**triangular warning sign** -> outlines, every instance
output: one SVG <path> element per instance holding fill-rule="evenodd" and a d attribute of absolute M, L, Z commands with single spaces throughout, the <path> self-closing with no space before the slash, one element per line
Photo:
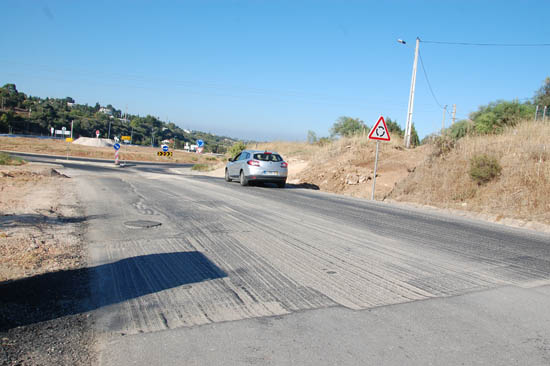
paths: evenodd
<path fill-rule="evenodd" d="M 385 122 L 384 118 L 381 116 L 378 121 L 371 130 L 368 137 L 370 139 L 386 141 L 390 141 L 390 137 L 388 129 Z"/>

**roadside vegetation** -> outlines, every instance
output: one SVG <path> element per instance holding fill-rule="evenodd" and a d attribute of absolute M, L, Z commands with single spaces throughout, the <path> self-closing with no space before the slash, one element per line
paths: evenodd
<path fill-rule="evenodd" d="M 500 133 L 487 135 L 468 135 L 459 140 L 450 148 L 434 144 L 433 154 L 408 177 L 398 184 L 390 197 L 394 199 L 447 208 L 458 208 L 493 215 L 498 219 L 505 217 L 536 221 L 550 224 L 550 123 L 539 121 L 525 120 L 511 126 L 503 127 Z"/>
<path fill-rule="evenodd" d="M 214 166 L 210 164 L 205 164 L 202 163 L 198 164 L 194 164 L 191 169 L 194 171 L 206 172 L 209 171 L 213 170 Z"/>
<path fill-rule="evenodd" d="M 24 160 L 18 157 L 13 157 L 6 153 L 0 152 L 0 165 L 13 165 L 17 166 L 18 165 L 22 165 L 26 163 Z"/>

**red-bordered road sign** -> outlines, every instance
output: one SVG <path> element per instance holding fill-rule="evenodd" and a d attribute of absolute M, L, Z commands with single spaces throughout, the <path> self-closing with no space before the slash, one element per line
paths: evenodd
<path fill-rule="evenodd" d="M 368 137 L 370 139 L 385 141 L 390 141 L 390 137 L 388 129 L 385 122 L 384 118 L 381 116 L 378 121 L 371 130 Z"/>

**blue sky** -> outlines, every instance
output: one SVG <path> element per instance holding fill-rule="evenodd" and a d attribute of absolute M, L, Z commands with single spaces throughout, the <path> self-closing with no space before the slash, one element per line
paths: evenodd
<path fill-rule="evenodd" d="M 423 40 L 486 43 L 550 43 L 549 1 L 259 1 L 89 1 L 38 1 L 3 1 L 1 18 L 4 30 L 0 32 L 0 83 L 15 83 L 20 91 L 42 97 L 72 97 L 82 104 L 110 104 L 134 114 L 149 114 L 174 122 L 182 127 L 242 138 L 262 140 L 304 140 L 309 129 L 325 137 L 338 116 L 359 117 L 372 127 L 380 114 L 391 117 L 403 126 L 405 122 L 416 36 Z M 530 98 L 550 73 L 550 47 L 479 47 L 421 43 L 420 50 L 431 85 L 440 104 L 457 105 L 457 118 L 465 118 L 479 106 L 500 99 Z M 441 129 L 442 111 L 431 95 L 420 64 L 417 79 L 414 121 L 421 137 Z M 397 37 L 406 40 L 407 46 L 396 43 Z"/>

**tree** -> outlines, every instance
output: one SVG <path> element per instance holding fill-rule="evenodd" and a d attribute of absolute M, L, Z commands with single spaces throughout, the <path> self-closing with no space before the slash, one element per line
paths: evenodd
<path fill-rule="evenodd" d="M 534 99 L 534 104 L 537 105 L 546 106 L 550 106 L 550 77 L 547 77 L 543 85 L 536 93 Z"/>
<path fill-rule="evenodd" d="M 317 136 L 315 132 L 311 130 L 308 130 L 307 137 L 307 141 L 309 144 L 313 144 L 317 142 Z"/>
<path fill-rule="evenodd" d="M 0 132 L 3 133 L 7 133 L 11 132 L 9 130 L 10 123 L 9 118 L 7 113 L 2 113 L 0 117 Z"/>
<path fill-rule="evenodd" d="M 396 134 L 402 137 L 404 136 L 404 132 L 396 121 L 391 120 L 391 118 L 386 116 L 385 121 L 391 137 L 392 134 Z"/>
<path fill-rule="evenodd" d="M 501 133 L 505 127 L 515 125 L 524 119 L 531 118 L 534 112 L 534 106 L 530 104 L 522 104 L 518 102 L 498 101 L 479 107 L 478 111 L 471 113 L 470 117 L 474 122 L 476 132 L 484 134 L 495 133 Z"/>
<path fill-rule="evenodd" d="M 234 157 L 244 150 L 246 149 L 246 144 L 243 143 L 245 142 L 239 141 L 234 144 L 231 147 L 228 152 L 231 157 Z"/>
<path fill-rule="evenodd" d="M 337 119 L 330 131 L 332 137 L 337 136 L 350 137 L 357 134 L 361 133 L 367 129 L 367 127 L 362 120 L 358 118 L 354 118 L 343 116 Z"/>
<path fill-rule="evenodd" d="M 420 145 L 420 140 L 414 125 L 414 123 L 412 123 L 411 128 L 411 138 L 410 142 L 411 146 L 415 147 Z"/>

